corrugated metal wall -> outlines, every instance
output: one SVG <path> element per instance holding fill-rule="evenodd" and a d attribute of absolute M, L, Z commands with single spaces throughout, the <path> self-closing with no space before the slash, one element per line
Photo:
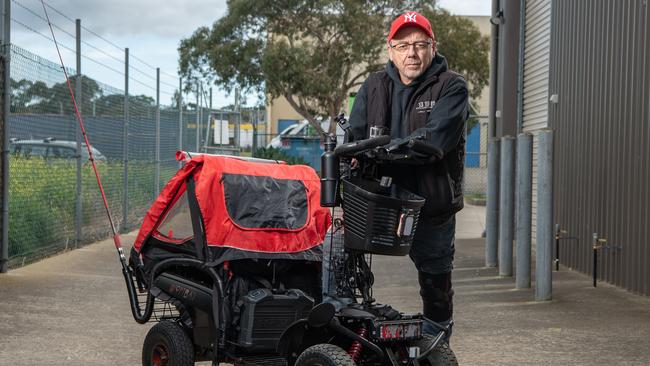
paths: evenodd
<path fill-rule="evenodd" d="M 522 131 L 533 133 L 533 157 L 532 238 L 536 237 L 537 179 L 537 139 L 536 132 L 548 126 L 548 106 L 549 68 L 550 58 L 549 54 L 551 27 L 551 0 L 530 0 L 526 2 L 525 13 L 523 95 L 523 108 Z"/>
<path fill-rule="evenodd" d="M 550 93 L 559 95 L 559 103 L 550 105 L 549 116 L 550 127 L 555 130 L 555 169 L 554 186 L 555 220 L 573 236 L 577 236 L 579 240 L 562 242 L 561 262 L 580 271 L 592 273 L 591 236 L 596 231 L 613 246 L 621 246 L 622 250 L 604 250 L 599 253 L 599 278 L 638 293 L 650 295 L 650 126 L 648 109 L 650 104 L 649 14 L 647 0 L 553 1 L 553 7 Z"/>

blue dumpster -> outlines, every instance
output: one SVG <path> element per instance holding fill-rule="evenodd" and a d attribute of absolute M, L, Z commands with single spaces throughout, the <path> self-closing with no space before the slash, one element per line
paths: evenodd
<path fill-rule="evenodd" d="M 300 157 L 307 162 L 307 164 L 317 171 L 320 171 L 320 158 L 324 150 L 321 141 L 320 137 L 287 136 L 283 136 L 281 139 L 281 145 L 280 149 L 288 156 L 295 157 Z"/>

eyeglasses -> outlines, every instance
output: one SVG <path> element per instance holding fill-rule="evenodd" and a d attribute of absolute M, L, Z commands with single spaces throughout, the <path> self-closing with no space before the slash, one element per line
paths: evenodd
<path fill-rule="evenodd" d="M 411 47 L 412 46 L 414 46 L 416 51 L 423 51 L 430 47 L 432 43 L 432 41 L 428 40 L 430 41 L 419 41 L 411 43 L 400 43 L 393 45 L 388 44 L 390 47 L 399 53 L 404 53 L 408 51 Z"/>

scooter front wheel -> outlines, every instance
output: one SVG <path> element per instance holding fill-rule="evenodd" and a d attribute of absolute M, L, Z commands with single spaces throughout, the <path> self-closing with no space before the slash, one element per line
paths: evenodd
<path fill-rule="evenodd" d="M 318 344 L 308 348 L 302 352 L 296 361 L 295 366 L 355 366 L 355 363 L 345 350 L 335 345 L 329 344 Z"/>
<path fill-rule="evenodd" d="M 431 351 L 424 360 L 420 360 L 419 364 L 423 366 L 458 366 L 457 358 L 449 346 L 445 341 L 440 341 L 436 348 Z M 421 351 L 427 350 L 433 341 L 434 343 L 435 337 L 425 334 L 422 339 L 413 342 L 409 345 L 419 347 Z"/>

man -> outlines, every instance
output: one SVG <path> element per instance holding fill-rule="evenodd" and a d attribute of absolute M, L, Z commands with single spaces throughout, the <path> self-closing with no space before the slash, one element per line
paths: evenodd
<path fill-rule="evenodd" d="M 445 58 L 437 53 L 435 37 L 429 21 L 418 12 L 408 12 L 393 20 L 388 37 L 387 49 L 390 60 L 383 71 L 371 75 L 362 86 L 356 97 L 350 117 L 353 140 L 368 138 L 369 127 L 376 127 L 388 134 L 394 139 L 425 136 L 427 143 L 439 148 L 444 152 L 444 158 L 434 163 L 412 164 L 405 165 L 393 164 L 380 173 L 392 177 L 394 183 L 424 197 L 426 201 L 421 211 L 418 225 L 409 255 L 417 267 L 424 314 L 427 318 L 446 325 L 451 321 L 453 313 L 451 273 L 454 251 L 455 215 L 463 206 L 462 188 L 465 138 L 465 122 L 468 117 L 468 93 L 465 80 L 460 75 L 449 70 Z M 436 334 L 438 330 L 425 326 L 425 332 Z"/>

